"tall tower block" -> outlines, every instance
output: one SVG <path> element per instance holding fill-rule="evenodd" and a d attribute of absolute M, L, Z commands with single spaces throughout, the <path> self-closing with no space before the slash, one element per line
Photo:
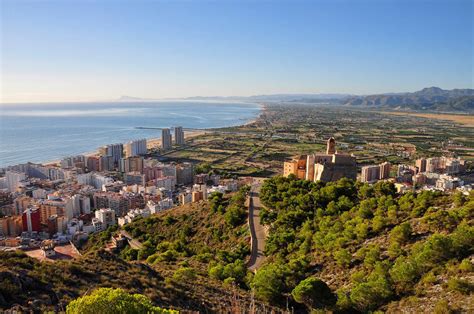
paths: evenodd
<path fill-rule="evenodd" d="M 328 139 L 327 143 L 327 147 L 326 154 L 331 155 L 336 153 L 336 143 L 334 138 L 332 137 Z"/>

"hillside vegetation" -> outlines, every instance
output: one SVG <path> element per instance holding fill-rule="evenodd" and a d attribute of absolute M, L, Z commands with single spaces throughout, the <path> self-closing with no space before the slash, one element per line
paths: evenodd
<path fill-rule="evenodd" d="M 103 249 L 104 245 L 117 230 L 113 228 L 93 236 L 83 248 L 83 256 L 74 261 L 40 262 L 20 252 L 0 253 L 0 309 L 64 311 L 69 303 L 102 287 L 124 289 L 123 293 L 142 295 L 150 300 L 149 306 L 186 311 L 217 312 L 273 310 L 275 314 L 289 309 L 297 313 L 323 310 L 343 313 L 368 311 L 446 313 L 453 310 L 464 312 L 473 311 L 469 302 L 472 298 L 474 238 L 473 216 L 474 210 L 474 193 L 467 197 L 460 194 L 448 195 L 437 192 L 408 193 L 399 196 L 391 183 L 381 182 L 371 186 L 344 179 L 333 183 L 317 183 L 291 178 L 274 177 L 263 184 L 260 195 L 267 208 L 261 211 L 262 222 L 269 226 L 265 264 L 254 275 L 246 267 L 250 253 L 246 203 L 247 187 L 232 195 L 212 194 L 208 201 L 186 205 L 135 221 L 124 228 L 128 233 L 143 244 L 143 249 L 135 250 L 128 247 L 111 253 Z M 110 293 L 103 298 L 113 298 L 116 294 Z"/>
<path fill-rule="evenodd" d="M 139 252 L 128 247 L 114 254 L 103 249 L 104 245 L 117 230 L 116 227 L 92 236 L 83 248 L 83 256 L 73 261 L 40 262 L 21 252 L 0 252 L 0 309 L 38 310 L 43 311 L 49 310 L 64 311 L 70 302 L 101 287 L 122 288 L 125 292 L 142 294 L 150 299 L 154 306 L 165 308 L 206 312 L 222 312 L 228 309 L 249 309 L 252 303 L 252 298 L 247 288 L 249 280 L 246 264 L 249 252 L 249 233 L 246 221 L 247 214 L 245 204 L 248 187 L 228 197 L 218 193 L 212 195 L 210 201 L 185 205 L 145 219 L 139 219 L 125 229 L 145 246 Z M 257 310 L 260 306 L 257 301 L 254 306 Z"/>
<path fill-rule="evenodd" d="M 294 300 L 305 305 L 309 309 L 322 308 L 338 311 L 359 311 L 363 312 L 376 310 L 420 312 L 431 312 L 448 308 L 466 311 L 472 310 L 473 270 L 471 260 L 474 249 L 474 228 L 472 222 L 474 211 L 474 193 L 467 197 L 457 194 L 450 196 L 437 192 L 408 193 L 398 196 L 392 183 L 380 182 L 372 186 L 344 179 L 337 182 L 324 184 L 290 178 L 276 177 L 266 181 L 261 190 L 261 198 L 268 208 L 261 213 L 262 221 L 270 226 L 270 234 L 266 245 L 267 263 L 256 275 L 252 284 L 257 296 L 270 302 L 279 302 L 285 294 L 291 293 Z"/>

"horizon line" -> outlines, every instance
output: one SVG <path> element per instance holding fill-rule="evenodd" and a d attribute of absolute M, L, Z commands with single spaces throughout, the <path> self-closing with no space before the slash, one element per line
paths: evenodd
<path fill-rule="evenodd" d="M 446 89 L 436 86 L 429 86 L 421 89 L 410 91 L 394 91 L 375 93 L 365 93 L 361 94 L 340 92 L 317 92 L 313 93 L 303 92 L 302 93 L 294 92 L 267 93 L 255 94 L 245 96 L 233 95 L 227 96 L 219 95 L 205 96 L 197 95 L 193 96 L 177 97 L 151 98 L 142 98 L 137 96 L 121 95 L 120 97 L 113 99 L 103 99 L 103 98 L 84 100 L 58 100 L 26 101 L 4 101 L 0 99 L 0 105 L 19 104 L 33 104 L 56 103 L 81 103 L 104 102 L 129 102 L 152 101 L 175 101 L 200 100 L 198 98 L 206 99 L 219 98 L 232 100 L 230 99 L 272 96 L 280 96 L 287 95 L 285 96 L 300 95 L 304 96 L 333 95 L 337 95 L 351 97 L 363 97 L 373 95 L 396 94 L 401 94 L 412 93 L 429 88 L 439 88 L 447 91 L 469 89 L 474 89 L 474 86 L 462 88 L 460 87 L 450 89 Z M 131 98 L 129 99 L 121 99 L 123 98 Z"/>

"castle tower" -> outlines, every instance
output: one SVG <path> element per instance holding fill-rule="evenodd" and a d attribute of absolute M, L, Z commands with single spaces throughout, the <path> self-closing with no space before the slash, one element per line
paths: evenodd
<path fill-rule="evenodd" d="M 336 153 L 336 143 L 334 138 L 332 137 L 328 139 L 327 143 L 327 147 L 326 154 L 331 155 Z"/>

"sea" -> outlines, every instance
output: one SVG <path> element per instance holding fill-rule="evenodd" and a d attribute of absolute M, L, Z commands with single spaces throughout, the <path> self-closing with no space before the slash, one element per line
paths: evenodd
<path fill-rule="evenodd" d="M 29 162 L 41 163 L 60 159 L 67 156 L 93 152 L 103 145 L 114 143 L 124 143 L 134 139 L 147 138 L 161 138 L 161 130 L 139 129 L 135 127 L 169 127 L 180 126 L 199 129 L 225 127 L 244 124 L 256 118 L 260 112 L 260 105 L 251 103 L 200 102 L 196 101 L 157 101 L 155 102 L 111 102 L 89 103 L 46 103 L 24 104 L 6 104 L 0 105 L 0 167 Z"/>

